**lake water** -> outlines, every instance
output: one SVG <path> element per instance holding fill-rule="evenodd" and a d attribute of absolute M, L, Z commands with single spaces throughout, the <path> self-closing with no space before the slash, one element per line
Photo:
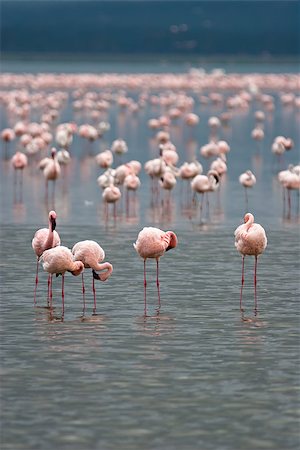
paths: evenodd
<path fill-rule="evenodd" d="M 1 160 L 1 410 L 1 449 L 143 450 L 292 449 L 300 448 L 299 421 L 299 377 L 300 373 L 299 320 L 299 212 L 296 192 L 292 193 L 292 209 L 290 217 L 284 214 L 281 189 L 276 176 L 279 168 L 299 162 L 299 110 L 283 106 L 274 92 L 276 108 L 265 124 L 266 138 L 259 144 L 250 138 L 254 123 L 253 114 L 259 107 L 254 101 L 248 111 L 234 116 L 229 127 L 220 129 L 220 137 L 230 143 L 227 175 L 222 179 L 220 192 L 210 197 L 210 214 L 200 221 L 198 205 L 186 205 L 184 187 L 176 186 L 168 203 L 151 204 L 150 184 L 144 170 L 141 175 L 142 185 L 127 214 L 124 202 L 118 206 L 116 220 L 110 215 L 106 221 L 99 187 L 96 180 L 101 171 L 94 163 L 94 154 L 109 146 L 116 137 L 125 138 L 129 149 L 123 160 L 138 159 L 143 163 L 158 152 L 152 133 L 145 124 L 159 112 L 149 105 L 137 115 L 121 112 L 113 105 L 107 116 L 112 128 L 101 140 L 89 145 L 76 136 L 72 146 L 72 162 L 57 184 L 55 198 L 45 202 L 43 178 L 33 160 L 25 172 L 22 191 L 16 191 L 9 161 Z M 46 225 L 48 212 L 53 206 L 57 213 L 57 229 L 64 245 L 71 247 L 79 240 L 90 239 L 98 241 L 106 252 L 106 260 L 113 264 L 114 272 L 106 283 L 96 283 L 98 315 L 92 317 L 91 273 L 86 269 L 87 313 L 82 317 L 81 278 L 66 274 L 65 315 L 61 322 L 61 277 L 54 279 L 54 314 L 45 308 L 47 296 L 47 277 L 41 267 L 38 291 L 38 308 L 33 308 L 33 297 L 36 259 L 30 244 L 35 230 Z M 239 173 L 251 168 L 258 181 L 249 194 L 249 209 L 268 234 L 268 246 L 258 263 L 258 315 L 254 315 L 253 273 L 254 260 L 246 257 L 246 278 L 244 292 L 244 318 L 239 313 L 241 258 L 234 246 L 233 231 L 242 221 L 245 210 L 244 192 L 238 181 Z M 179 239 L 178 247 L 164 255 L 160 262 L 161 309 L 157 309 L 155 261 L 148 261 L 148 317 L 143 317 L 143 263 L 132 246 L 142 226 L 154 226 L 175 231 Z M 210 162 L 199 157 L 199 148 L 208 141 L 207 121 L 210 116 L 221 114 L 223 106 L 195 105 L 202 121 L 192 133 L 175 126 L 171 130 L 172 140 L 177 147 L 181 163 L 195 155 L 207 169 Z M 292 137 L 296 145 L 279 163 L 270 150 L 274 137 L 281 134 Z M 62 114 L 62 120 L 84 121 L 82 117 L 73 117 L 70 101 Z M 10 124 L 5 111 L 1 106 L 1 129 Z"/>

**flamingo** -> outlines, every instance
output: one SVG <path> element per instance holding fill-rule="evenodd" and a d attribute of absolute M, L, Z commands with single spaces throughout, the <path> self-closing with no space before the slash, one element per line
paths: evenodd
<path fill-rule="evenodd" d="M 248 198 L 247 189 L 253 187 L 256 183 L 256 178 L 254 174 L 253 174 L 251 170 L 247 170 L 246 172 L 242 173 L 239 177 L 239 183 L 243 185 L 245 189 L 245 193 L 246 207 L 248 210 Z"/>
<path fill-rule="evenodd" d="M 159 308 L 160 306 L 160 296 L 159 269 L 159 258 L 167 251 L 177 246 L 178 242 L 177 236 L 173 231 L 169 231 L 165 232 L 157 228 L 153 227 L 145 227 L 139 232 L 137 240 L 133 245 L 140 257 L 144 259 L 144 315 L 147 316 L 146 293 L 146 288 L 147 284 L 146 277 L 146 262 L 147 258 L 152 258 L 156 259 L 156 281 L 158 293 Z"/>
<path fill-rule="evenodd" d="M 191 182 L 191 186 L 192 190 L 196 193 L 201 193 L 202 197 L 200 207 L 200 215 L 201 213 L 203 208 L 203 204 L 204 194 L 210 192 L 216 191 L 218 189 L 220 180 L 219 175 L 216 171 L 211 169 L 207 174 L 208 175 L 204 175 L 200 174 L 195 176 Z M 207 198 L 207 207 L 208 207 L 208 196 Z M 207 208 L 207 212 L 208 212 L 208 208 Z"/>
<path fill-rule="evenodd" d="M 279 181 L 282 185 L 284 189 L 287 189 L 288 197 L 288 210 L 287 217 L 290 218 L 291 214 L 291 190 L 296 190 L 298 191 L 298 195 L 299 197 L 300 183 L 300 175 L 297 171 L 297 165 L 296 167 L 296 171 L 294 166 L 293 165 L 289 165 L 287 170 L 282 171 L 278 173 L 278 179 Z"/>
<path fill-rule="evenodd" d="M 4 159 L 7 159 L 8 157 L 8 143 L 15 139 L 15 133 L 13 129 L 9 128 L 4 128 L 1 133 L 1 137 L 4 142 Z"/>
<path fill-rule="evenodd" d="M 77 243 L 73 246 L 72 251 L 75 261 L 81 261 L 84 265 L 85 268 L 92 268 L 93 281 L 92 290 L 93 290 L 94 302 L 93 314 L 96 314 L 96 302 L 95 279 L 105 281 L 109 278 L 113 271 L 113 266 L 108 262 L 100 264 L 105 258 L 105 253 L 101 246 L 96 242 L 92 240 L 85 240 Z M 84 307 L 85 312 L 85 290 L 83 272 L 82 273 L 82 288 Z M 96 271 L 102 271 L 104 270 L 106 271 L 98 275 Z"/>
<path fill-rule="evenodd" d="M 36 294 L 38 282 L 38 270 L 40 258 L 45 250 L 55 247 L 60 245 L 60 239 L 59 234 L 55 231 L 56 225 L 56 220 L 57 216 L 55 211 L 50 211 L 48 217 L 48 228 L 41 228 L 36 231 L 32 241 L 32 247 L 37 257 L 36 274 L 34 296 L 34 304 L 36 304 Z M 48 279 L 48 293 L 49 291 L 49 285 L 50 279 Z"/>
<path fill-rule="evenodd" d="M 102 152 L 101 152 L 95 156 L 95 160 L 97 165 L 98 165 L 102 168 L 107 169 L 112 165 L 113 161 L 113 156 L 112 152 L 108 149 Z"/>
<path fill-rule="evenodd" d="M 244 224 L 237 227 L 234 233 L 235 239 L 235 246 L 238 251 L 242 254 L 242 274 L 240 296 L 240 311 L 243 312 L 242 305 L 242 298 L 244 282 L 244 261 L 246 255 L 251 255 L 255 256 L 254 281 L 255 303 L 255 307 L 254 309 L 256 315 L 257 311 L 257 268 L 258 256 L 263 253 L 267 245 L 267 239 L 266 234 L 264 228 L 260 224 L 254 223 L 254 216 L 250 213 L 246 213 L 244 217 Z"/>
<path fill-rule="evenodd" d="M 84 269 L 84 264 L 80 261 L 74 261 L 73 256 L 71 250 L 64 246 L 58 246 L 47 250 L 45 250 L 42 255 L 43 265 L 43 269 L 50 274 L 50 307 L 52 307 L 52 282 L 53 274 L 56 274 L 56 276 L 62 275 L 62 318 L 64 315 L 64 276 L 66 271 L 71 272 L 75 276 L 80 275 Z"/>
<path fill-rule="evenodd" d="M 54 182 L 53 196 L 54 194 L 55 184 L 55 180 L 59 177 L 61 172 L 60 165 L 57 159 L 57 153 L 55 148 L 53 147 L 51 150 L 51 158 L 45 158 L 40 162 L 39 167 L 43 170 L 43 174 L 45 178 L 46 184 L 46 196 L 48 199 L 48 181 L 51 180 Z"/>
<path fill-rule="evenodd" d="M 11 159 L 11 163 L 16 171 L 21 170 L 21 174 L 23 175 L 23 170 L 28 164 L 28 160 L 27 156 L 23 153 L 19 151 L 17 151 L 13 156 Z M 21 181 L 22 183 L 22 179 L 21 177 Z"/>
<path fill-rule="evenodd" d="M 113 184 L 111 183 L 109 186 L 105 187 L 104 191 L 103 189 L 102 197 L 106 205 L 106 218 L 107 220 L 108 212 L 108 203 L 113 203 L 114 207 L 114 220 L 116 217 L 116 203 L 121 197 L 121 192 L 119 188 Z"/>

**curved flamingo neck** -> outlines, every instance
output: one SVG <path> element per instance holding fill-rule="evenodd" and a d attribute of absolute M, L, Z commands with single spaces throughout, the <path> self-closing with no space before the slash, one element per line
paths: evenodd
<path fill-rule="evenodd" d="M 247 213 L 245 216 L 245 224 L 247 228 L 247 230 L 253 225 L 254 221 L 254 217 L 251 213 Z"/>
<path fill-rule="evenodd" d="M 177 245 L 177 237 L 175 233 L 171 231 L 167 231 L 165 234 L 164 239 L 166 243 L 166 251 L 170 250 L 171 249 L 176 247 Z"/>
<path fill-rule="evenodd" d="M 105 272 L 100 274 L 99 277 L 101 281 L 103 281 L 107 280 L 112 273 L 113 271 L 113 266 L 108 262 L 106 262 L 101 264 L 97 263 L 93 269 L 96 271 L 101 271 L 105 270 Z"/>
<path fill-rule="evenodd" d="M 47 238 L 44 244 L 45 250 L 52 248 L 53 244 L 54 235 L 52 222 L 51 221 L 50 217 L 49 216 L 49 221 L 48 234 Z"/>

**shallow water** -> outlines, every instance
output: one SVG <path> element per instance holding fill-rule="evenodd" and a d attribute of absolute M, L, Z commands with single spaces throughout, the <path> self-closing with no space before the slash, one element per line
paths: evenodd
<path fill-rule="evenodd" d="M 100 172 L 94 165 L 93 155 L 121 133 L 130 146 L 126 160 L 137 158 L 144 162 L 156 152 L 152 135 L 143 123 L 156 112 L 147 109 L 135 118 L 110 111 L 111 130 L 103 142 L 87 147 L 78 137 L 74 142 L 73 161 L 64 178 L 58 181 L 55 199 L 45 204 L 43 179 L 33 164 L 25 173 L 22 192 L 14 192 L 12 169 L 7 161 L 1 161 L 1 298 L 2 354 L 1 449 L 105 449 L 164 449 L 168 450 L 221 449 L 297 449 L 300 443 L 299 430 L 299 216 L 294 195 L 291 218 L 283 214 L 282 194 L 276 179 L 277 163 L 270 153 L 270 145 L 275 135 L 287 134 L 295 140 L 295 147 L 281 164 L 296 163 L 299 158 L 298 114 L 279 107 L 266 125 L 266 138 L 259 147 L 248 137 L 253 127 L 254 104 L 249 114 L 233 118 L 231 127 L 220 132 L 233 148 L 228 158 L 228 174 L 222 181 L 221 192 L 210 199 L 210 214 L 200 219 L 198 205 L 187 207 L 180 186 L 176 186 L 169 204 L 151 205 L 148 179 L 142 174 L 142 186 L 133 209 L 127 215 L 125 206 L 119 206 L 116 220 L 110 215 L 106 222 L 96 179 Z M 33 307 L 35 258 L 30 244 L 34 231 L 47 224 L 47 211 L 54 206 L 58 214 L 57 229 L 64 245 L 70 247 L 79 240 L 94 239 L 105 249 L 106 257 L 114 266 L 114 271 L 108 282 L 96 284 L 98 315 L 92 316 L 91 274 L 85 270 L 88 310 L 82 318 L 81 278 L 66 275 L 65 318 L 61 321 L 60 277 L 54 280 L 54 314 L 46 308 L 47 278 L 41 267 L 38 291 L 38 308 Z M 258 263 L 258 315 L 254 315 L 253 258 L 246 258 L 246 279 L 244 293 L 244 317 L 239 312 L 241 259 L 234 246 L 233 231 L 241 222 L 245 209 L 244 194 L 237 180 L 239 173 L 250 167 L 257 175 L 257 184 L 249 194 L 249 208 L 267 231 L 268 246 Z M 178 247 L 160 259 L 161 308 L 158 309 L 154 261 L 148 261 L 148 317 L 143 317 L 143 263 L 132 246 L 140 229 L 146 225 L 175 230 L 179 240 Z M 171 130 L 182 162 L 207 141 L 206 119 L 216 110 L 212 108 L 201 111 L 201 126 L 193 137 Z M 3 124 L 7 120 L 2 109 Z"/>

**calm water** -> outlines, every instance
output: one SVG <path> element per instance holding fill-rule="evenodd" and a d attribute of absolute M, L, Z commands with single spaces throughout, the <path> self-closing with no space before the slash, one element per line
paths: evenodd
<path fill-rule="evenodd" d="M 271 142 L 279 133 L 294 138 L 295 148 L 285 155 L 282 166 L 299 161 L 299 115 L 293 109 L 281 108 L 276 96 L 277 109 L 265 124 L 266 136 L 261 146 L 250 139 L 256 105 L 247 113 L 234 116 L 230 127 L 221 131 L 220 136 L 228 141 L 232 149 L 228 158 L 228 172 L 222 183 L 220 194 L 210 197 L 210 216 L 200 223 L 198 206 L 187 208 L 184 201 L 184 188 L 176 185 L 168 209 L 165 205 L 152 206 L 146 174 L 141 175 L 142 185 L 135 203 L 126 215 L 124 204 L 119 206 L 116 221 L 111 217 L 105 222 L 100 191 L 95 180 L 101 171 L 95 166 L 93 156 L 120 135 L 127 140 L 129 151 L 123 160 L 138 159 L 144 162 L 158 152 L 146 123 L 147 119 L 156 116 L 157 110 L 148 107 L 135 117 L 112 108 L 109 113 L 111 129 L 100 142 L 88 146 L 76 137 L 72 149 L 73 160 L 63 179 L 58 181 L 55 199 L 45 204 L 43 179 L 33 162 L 24 175 L 23 191 L 15 191 L 10 163 L 1 160 L 1 357 L 1 420 L 1 449 L 143 450 L 288 449 L 300 448 L 299 423 L 299 377 L 300 373 L 299 330 L 299 213 L 294 194 L 292 214 L 288 220 L 283 213 L 282 194 L 275 176 L 279 168 L 270 151 Z M 30 242 L 35 230 L 47 224 L 47 211 L 54 206 L 58 214 L 57 229 L 64 245 L 70 247 L 79 240 L 94 239 L 101 244 L 115 269 L 107 283 L 97 283 L 98 315 L 92 316 L 91 273 L 85 272 L 88 308 L 84 321 L 82 316 L 81 277 L 66 276 L 66 303 L 65 320 L 61 323 L 60 278 L 54 280 L 54 321 L 45 307 L 47 278 L 41 269 L 38 291 L 38 308 L 33 308 L 35 258 Z M 246 259 L 246 281 L 244 293 L 245 320 L 241 320 L 239 305 L 241 259 L 234 246 L 233 234 L 245 211 L 244 194 L 238 182 L 238 174 L 249 168 L 256 174 L 257 184 L 249 194 L 249 209 L 267 230 L 268 246 L 258 265 L 258 316 L 253 315 L 253 259 Z M 150 317 L 143 318 L 143 263 L 132 246 L 140 229 L 146 225 L 175 230 L 180 244 L 161 259 L 161 308 L 158 312 L 154 261 L 148 261 L 148 305 Z M 208 141 L 207 118 L 220 113 L 222 109 L 198 106 L 201 122 L 196 133 L 188 134 L 175 127 L 171 131 L 172 140 L 177 146 L 181 162 L 199 154 L 199 147 Z M 5 112 L 1 108 L 2 128 L 8 124 Z M 70 120 L 70 103 L 62 114 Z M 206 169 L 210 163 L 199 158 Z"/>

